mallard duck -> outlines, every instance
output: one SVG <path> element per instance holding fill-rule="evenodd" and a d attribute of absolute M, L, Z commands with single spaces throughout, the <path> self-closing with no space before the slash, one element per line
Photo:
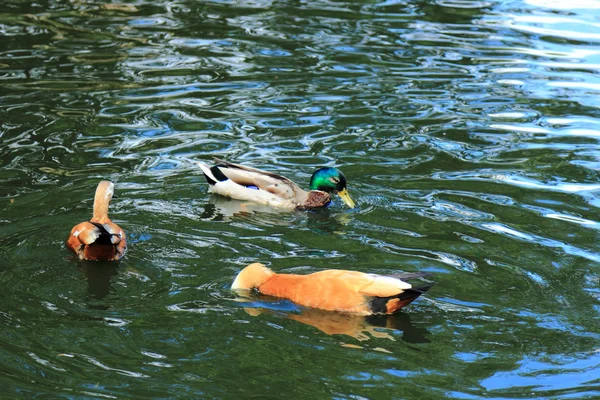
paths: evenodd
<path fill-rule="evenodd" d="M 346 188 L 346 179 L 344 175 L 339 169 L 330 167 L 320 168 L 313 173 L 310 183 L 310 191 L 306 191 L 287 178 L 273 173 L 232 163 L 216 158 L 217 165 L 210 167 L 202 163 L 198 163 L 209 185 L 212 192 L 235 199 L 251 201 L 283 209 L 309 209 L 327 206 L 331 201 L 331 192 L 339 195 L 347 206 L 351 208 L 355 208 L 355 203 L 350 197 Z"/>
<path fill-rule="evenodd" d="M 384 314 L 392 314 L 413 301 L 430 288 L 433 284 L 414 287 L 401 279 L 413 279 L 428 276 L 428 273 L 406 273 L 388 276 L 343 270 L 326 270 L 306 275 L 286 274 L 277 274 L 261 263 L 253 263 L 244 268 L 236 277 L 232 286 L 232 290 L 249 290 L 256 289 L 263 294 L 288 299 L 302 306 L 330 311 L 344 312 L 361 315 Z"/>
<path fill-rule="evenodd" d="M 126 250 L 126 239 L 124 231 L 116 224 L 112 222 L 108 216 L 108 211 L 109 203 L 113 196 L 114 192 L 114 186 L 112 182 L 108 181 L 101 181 L 98 185 L 95 194 L 93 209 L 93 216 L 91 220 L 77 224 L 72 230 L 70 235 L 66 243 L 68 248 L 72 250 L 81 260 L 119 260 L 124 254 Z"/>

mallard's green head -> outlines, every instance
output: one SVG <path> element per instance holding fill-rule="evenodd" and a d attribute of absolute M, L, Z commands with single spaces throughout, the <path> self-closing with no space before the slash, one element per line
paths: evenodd
<path fill-rule="evenodd" d="M 310 190 L 316 190 L 338 194 L 342 199 L 350 208 L 354 208 L 355 204 L 350 197 L 346 188 L 347 183 L 346 178 L 342 172 L 339 169 L 331 167 L 325 167 L 317 170 L 312 175 L 310 183 Z"/>

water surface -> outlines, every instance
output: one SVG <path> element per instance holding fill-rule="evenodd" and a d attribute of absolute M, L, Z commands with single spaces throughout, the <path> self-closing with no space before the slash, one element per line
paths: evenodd
<path fill-rule="evenodd" d="M 0 278 L 2 292 L 0 384 L 8 398 L 282 398 L 600 398 L 600 255 L 597 251 L 600 153 L 600 6 L 594 1 L 309 1 L 127 1 L 7 1 L 0 12 Z M 382 273 L 429 271 L 437 285 L 397 316 L 360 318 L 303 310 L 287 302 L 261 298 L 243 301 L 228 289 L 238 270 L 258 260 L 277 271 L 306 273 L 333 267 Z M 279 213 L 212 196 L 195 163 L 215 156 L 283 174 L 305 187 L 316 166 L 337 166 L 345 172 L 357 209 L 349 210 L 339 201 L 326 210 L 304 213 Z M 100 179 L 114 180 L 118 197 L 111 205 L 111 217 L 127 231 L 130 247 L 120 264 L 77 262 L 63 245 L 72 226 L 90 217 L 94 189 Z"/>

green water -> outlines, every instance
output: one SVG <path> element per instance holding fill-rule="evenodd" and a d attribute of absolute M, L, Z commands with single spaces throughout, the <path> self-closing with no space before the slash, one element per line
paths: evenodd
<path fill-rule="evenodd" d="M 598 251 L 600 192 L 600 8 L 596 0 L 559 1 L 272 1 L 224 2 L 172 1 L 7 1 L 0 7 L 0 209 L 0 385 L 3 398 L 267 398 L 475 399 L 600 398 L 600 255 Z M 259 298 L 244 302 L 228 289 L 238 270 L 259 260 L 277 271 L 305 273 L 333 267 L 381 273 L 429 271 L 437 285 L 397 316 L 362 319 L 303 310 L 288 302 Z M 284 174 L 306 188 L 316 166 L 338 166 L 345 174 L 357 208 L 351 211 L 338 201 L 325 211 L 278 213 L 211 196 L 195 161 L 210 161 L 215 156 Z M 111 217 L 128 233 L 129 249 L 120 264 L 81 263 L 63 246 L 72 226 L 90 217 L 94 189 L 101 178 L 114 181 L 118 197 L 111 203 Z"/>

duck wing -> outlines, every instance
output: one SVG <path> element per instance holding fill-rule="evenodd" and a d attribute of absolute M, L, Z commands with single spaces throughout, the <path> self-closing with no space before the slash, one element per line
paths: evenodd
<path fill-rule="evenodd" d="M 215 161 L 218 163 L 215 167 L 227 178 L 240 185 L 248 187 L 254 186 L 259 189 L 266 191 L 283 199 L 303 199 L 307 196 L 306 192 L 291 180 L 280 175 L 266 171 L 233 163 L 215 157 Z"/>
<path fill-rule="evenodd" d="M 347 271 L 344 277 L 345 280 L 350 289 L 359 293 L 365 296 L 374 297 L 384 297 L 395 296 L 412 287 L 412 285 L 400 279 L 394 277 L 375 274 L 363 273 L 355 271 Z"/>
<path fill-rule="evenodd" d="M 101 236 L 106 235 L 105 230 L 100 228 L 94 224 L 90 222 L 82 222 L 74 227 L 71 232 L 71 235 L 69 236 L 68 243 L 78 247 L 82 245 L 90 245 L 96 242 Z"/>
<path fill-rule="evenodd" d="M 369 303 L 371 312 L 375 314 L 391 314 L 399 310 L 412 302 L 422 294 L 430 289 L 433 285 L 433 283 L 415 287 L 405 290 L 401 293 L 393 296 L 383 297 L 374 297 Z"/>
<path fill-rule="evenodd" d="M 122 256 L 126 249 L 126 242 L 123 231 L 115 224 L 111 222 L 103 223 L 91 222 L 83 222 L 75 226 L 72 230 L 67 243 L 68 247 L 77 253 L 83 250 L 84 246 L 114 246 L 116 253 Z"/>
<path fill-rule="evenodd" d="M 381 313 L 386 314 L 392 314 L 409 304 L 433 286 L 433 283 L 428 284 L 416 287 L 404 281 L 403 279 L 413 279 L 429 276 L 432 274 L 418 272 L 414 273 L 404 273 L 396 274 L 391 276 L 387 275 L 367 274 L 353 271 L 346 274 L 347 284 L 349 288 L 356 291 L 366 297 L 367 301 L 365 305 L 370 313 L 377 314 Z"/>

